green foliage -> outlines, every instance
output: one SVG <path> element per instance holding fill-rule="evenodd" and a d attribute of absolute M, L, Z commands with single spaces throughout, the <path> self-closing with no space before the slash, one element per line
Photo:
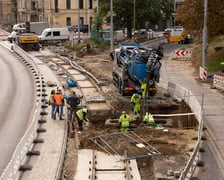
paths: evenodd
<path fill-rule="evenodd" d="M 204 24 L 204 1 L 202 0 L 185 0 L 183 5 L 179 8 L 177 10 L 177 16 L 175 20 L 181 22 L 182 26 L 192 35 L 197 34 L 202 34 L 202 32 Z M 208 13 L 207 11 L 208 20 L 207 25 L 208 23 L 208 38 L 209 40 L 213 39 L 213 37 L 219 34 L 224 33 L 224 4 L 222 1 L 218 0 L 208 0 Z"/>
<path fill-rule="evenodd" d="M 155 24 L 157 24 L 159 20 L 163 19 L 164 18 L 169 18 L 172 12 L 172 4 L 173 0 L 113 0 L 114 22 L 114 29 L 128 28 L 127 29 L 127 34 L 129 38 L 131 36 L 132 28 L 138 29 L 147 28 L 153 28 Z M 110 21 L 110 17 L 108 13 L 110 10 L 110 0 L 99 0 L 100 14 L 105 17 L 106 22 L 109 23 Z M 134 9 L 135 11 L 135 21 L 134 18 Z M 135 3 L 135 9 L 134 6 L 134 1 Z"/>
<path fill-rule="evenodd" d="M 223 69 L 224 69 L 224 65 L 221 65 L 221 62 L 224 62 L 224 50 L 219 51 L 221 52 L 217 52 L 217 54 L 210 59 L 207 64 L 207 69 L 208 67 L 209 72 L 214 72 L 219 71 Z"/>
<path fill-rule="evenodd" d="M 213 40 L 209 45 L 206 61 L 206 66 L 208 70 L 208 72 L 213 73 L 211 72 L 216 72 L 220 71 L 224 69 L 224 65 L 221 65 L 221 62 L 224 62 L 224 35 L 220 35 L 222 36 L 218 36 L 215 38 Z M 202 44 L 196 43 L 194 45 L 193 43 L 191 48 L 193 49 L 192 59 L 195 64 L 197 70 L 199 70 L 199 66 L 201 66 L 202 54 Z M 220 50 L 216 51 L 215 48 L 218 47 L 222 47 Z"/>

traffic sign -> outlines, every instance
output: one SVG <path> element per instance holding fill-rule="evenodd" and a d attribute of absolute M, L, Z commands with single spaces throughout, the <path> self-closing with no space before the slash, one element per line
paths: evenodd
<path fill-rule="evenodd" d="M 189 60 L 191 58 L 192 52 L 193 51 L 185 50 L 177 50 L 173 51 L 172 55 L 172 59 L 185 60 Z"/>

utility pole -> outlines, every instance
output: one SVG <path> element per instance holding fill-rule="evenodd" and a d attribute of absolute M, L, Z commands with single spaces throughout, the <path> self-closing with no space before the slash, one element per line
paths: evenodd
<path fill-rule="evenodd" d="M 134 0 L 133 13 L 133 29 L 135 32 L 136 20 L 136 0 Z"/>
<path fill-rule="evenodd" d="M 203 44 L 202 59 L 202 68 L 206 68 L 206 58 L 208 45 L 207 42 L 207 10 L 208 0 L 204 0 L 204 20 L 203 35 Z"/>
<path fill-rule="evenodd" d="M 80 43 L 80 0 L 78 0 L 78 43 Z"/>
<path fill-rule="evenodd" d="M 42 22 L 44 22 L 44 13 L 45 15 L 44 8 L 44 0 L 42 0 Z"/>
<path fill-rule="evenodd" d="M 90 8 L 91 4 L 90 6 L 90 0 L 88 0 L 88 11 L 87 9 L 88 17 L 88 33 L 90 37 Z"/>
<path fill-rule="evenodd" d="M 110 0 L 110 54 L 112 57 L 114 48 L 113 45 L 114 47 L 114 40 L 113 33 L 114 35 L 113 28 L 113 0 Z"/>
<path fill-rule="evenodd" d="M 203 42 L 202 57 L 202 67 L 200 67 L 200 78 L 205 81 L 207 80 L 207 70 L 206 66 L 207 52 L 208 48 L 207 37 L 207 12 L 208 0 L 204 0 L 204 20 L 203 35 Z"/>

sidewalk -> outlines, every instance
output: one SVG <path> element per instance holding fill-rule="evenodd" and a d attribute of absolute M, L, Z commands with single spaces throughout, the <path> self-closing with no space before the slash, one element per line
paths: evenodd
<path fill-rule="evenodd" d="M 60 121 L 58 117 L 54 121 L 51 117 L 51 106 L 47 106 L 49 107 L 45 110 L 48 113 L 43 118 L 47 122 L 42 124 L 42 128 L 46 128 L 46 132 L 40 133 L 39 138 L 45 141 L 42 143 L 36 144 L 34 150 L 36 151 L 40 151 L 40 156 L 32 156 L 28 164 L 33 166 L 33 170 L 25 172 L 22 178 L 24 180 L 55 180 L 59 178 L 60 173 L 61 169 L 60 164 L 62 167 L 63 160 L 62 158 L 65 152 L 66 140 L 66 136 L 67 128 L 65 119 Z M 39 66 L 40 71 L 44 78 L 45 84 L 49 81 L 54 82 L 52 83 L 57 83 L 57 86 L 61 87 L 59 82 L 51 69 L 44 63 L 36 58 L 35 59 L 35 63 Z M 48 101 L 51 90 L 56 90 L 57 87 L 50 87 L 46 86 L 46 94 L 48 95 L 46 98 Z M 63 111 L 66 112 L 65 106 Z"/>
<path fill-rule="evenodd" d="M 161 76 L 161 83 L 164 83 L 166 81 L 171 81 L 187 89 L 192 91 L 193 94 L 197 97 L 198 101 L 202 104 L 203 110 L 203 119 L 210 137 L 214 143 L 214 144 L 208 140 L 203 144 L 206 152 L 201 155 L 205 165 L 203 168 L 204 170 L 203 174 L 208 180 L 213 179 L 219 180 L 224 179 L 224 98 L 223 94 L 216 89 L 211 89 L 209 85 L 199 80 L 199 75 L 194 73 L 194 69 L 191 65 L 191 62 L 186 61 L 170 60 L 164 58 L 162 67 Z"/>

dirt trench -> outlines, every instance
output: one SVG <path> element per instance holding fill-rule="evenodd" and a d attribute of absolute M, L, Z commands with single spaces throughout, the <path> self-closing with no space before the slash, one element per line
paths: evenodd
<path fill-rule="evenodd" d="M 170 178 L 166 176 L 168 170 L 180 170 L 184 167 L 189 156 L 188 151 L 189 148 L 194 146 L 196 141 L 191 139 L 198 134 L 195 130 L 197 126 L 196 119 L 191 116 L 179 116 L 181 117 L 157 118 L 158 122 L 163 122 L 164 120 L 170 123 L 165 124 L 161 124 L 165 129 L 146 128 L 148 127 L 140 125 L 131 130 L 136 134 L 158 150 L 162 154 L 154 157 L 141 158 L 137 159 L 138 168 L 141 175 L 142 180 L 152 180 L 160 178 Z M 113 62 L 109 60 L 108 52 L 103 52 L 102 54 L 94 55 L 87 55 L 77 60 L 79 64 L 87 69 L 103 82 L 101 86 L 102 92 L 106 100 L 113 108 L 111 111 L 91 112 L 87 115 L 91 125 L 79 135 L 80 146 L 77 149 L 76 142 L 76 138 L 69 138 L 67 144 L 67 151 L 63 169 L 61 179 L 65 179 L 70 180 L 74 179 L 75 170 L 77 165 L 77 159 L 78 149 L 95 149 L 100 151 L 104 151 L 89 139 L 90 138 L 99 135 L 119 132 L 118 126 L 106 126 L 105 123 L 107 119 L 118 119 L 123 110 L 127 111 L 133 119 L 133 112 L 130 103 L 130 97 L 124 97 L 120 95 L 117 89 L 113 84 L 112 77 L 112 72 Z M 150 111 L 153 115 L 157 113 L 162 114 L 189 113 L 190 109 L 184 102 L 180 102 L 167 95 L 165 89 L 159 89 L 157 95 L 152 98 L 152 102 L 150 105 Z M 126 150 L 135 155 L 136 152 L 132 152 L 133 144 L 122 142 L 115 138 L 111 138 L 109 143 L 116 145 L 120 152 L 124 152 Z"/>

